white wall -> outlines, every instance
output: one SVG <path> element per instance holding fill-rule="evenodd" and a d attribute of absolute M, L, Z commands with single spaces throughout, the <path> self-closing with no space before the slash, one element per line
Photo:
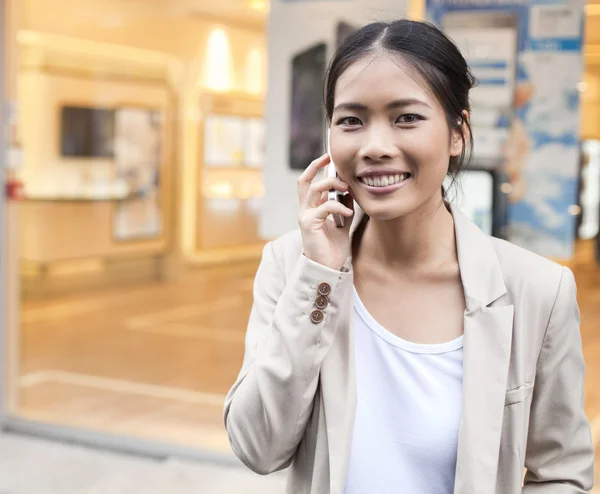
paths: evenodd
<path fill-rule="evenodd" d="M 293 55 L 317 42 L 324 41 L 330 46 L 328 57 L 331 57 L 337 21 L 342 20 L 359 26 L 374 21 L 386 21 L 407 16 L 407 0 L 349 0 L 327 1 L 273 0 L 271 4 L 268 26 L 268 89 L 265 110 L 267 129 L 266 161 L 264 170 L 265 196 L 259 227 L 260 235 L 267 239 L 274 238 L 297 227 L 297 215 L 298 209 L 296 187 L 296 179 L 301 172 L 289 169 L 288 148 L 291 78 L 291 59 Z"/>

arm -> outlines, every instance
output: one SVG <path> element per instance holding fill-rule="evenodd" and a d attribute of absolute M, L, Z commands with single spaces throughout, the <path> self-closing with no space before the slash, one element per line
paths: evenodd
<path fill-rule="evenodd" d="M 311 412 L 321 364 L 333 341 L 341 302 L 347 289 L 352 283 L 351 273 L 330 269 L 301 256 L 287 281 L 274 251 L 273 244 L 269 243 L 265 247 L 254 285 L 254 301 L 247 330 L 245 356 L 241 371 L 226 399 L 224 417 L 232 449 L 245 465 L 257 473 L 265 474 L 285 468 L 289 463 L 303 435 Z M 311 321 L 310 314 L 315 309 L 314 300 L 318 296 L 317 287 L 324 282 L 330 285 L 329 305 L 322 311 L 325 317 L 321 323 L 316 324 Z"/>
<path fill-rule="evenodd" d="M 584 412 L 584 378 L 585 370 L 579 326 L 580 318 L 576 298 L 575 281 L 570 270 L 564 268 L 538 361 L 532 406 L 525 464 L 527 471 L 523 490 L 523 494 L 587 494 L 592 487 L 594 455 L 589 424 Z"/>

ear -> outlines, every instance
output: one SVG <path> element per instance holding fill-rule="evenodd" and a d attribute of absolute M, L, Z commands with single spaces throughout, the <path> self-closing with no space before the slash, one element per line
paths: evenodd
<path fill-rule="evenodd" d="M 468 127 L 469 118 L 469 114 L 466 110 L 463 111 L 460 119 L 457 123 L 457 128 L 453 128 L 451 132 L 450 155 L 455 157 L 460 155 L 463 151 L 464 145 L 468 144 L 470 138 L 469 125 Z M 463 137 L 464 135 L 465 141 L 463 145 Z"/>

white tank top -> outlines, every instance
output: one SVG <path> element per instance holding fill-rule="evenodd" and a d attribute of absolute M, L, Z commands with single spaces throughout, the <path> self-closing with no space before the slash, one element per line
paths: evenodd
<path fill-rule="evenodd" d="M 459 426 L 462 414 L 463 337 L 441 344 L 417 344 L 401 339 L 378 324 L 368 312 L 354 289 L 354 324 L 357 391 L 357 404 L 354 430 L 346 481 L 345 494 L 396 494 L 400 493 L 437 494 L 453 494 L 454 487 Z"/>

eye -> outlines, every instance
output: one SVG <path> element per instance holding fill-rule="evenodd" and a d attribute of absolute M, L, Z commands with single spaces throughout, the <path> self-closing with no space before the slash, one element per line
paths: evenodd
<path fill-rule="evenodd" d="M 398 123 L 407 124 L 414 124 L 423 119 L 424 118 L 419 115 L 415 114 L 403 114 L 398 117 L 397 121 Z"/>
<path fill-rule="evenodd" d="M 362 124 L 361 120 L 359 118 L 352 116 L 348 117 L 346 117 L 341 119 L 338 121 L 338 125 L 350 126 L 351 127 L 358 126 Z"/>

